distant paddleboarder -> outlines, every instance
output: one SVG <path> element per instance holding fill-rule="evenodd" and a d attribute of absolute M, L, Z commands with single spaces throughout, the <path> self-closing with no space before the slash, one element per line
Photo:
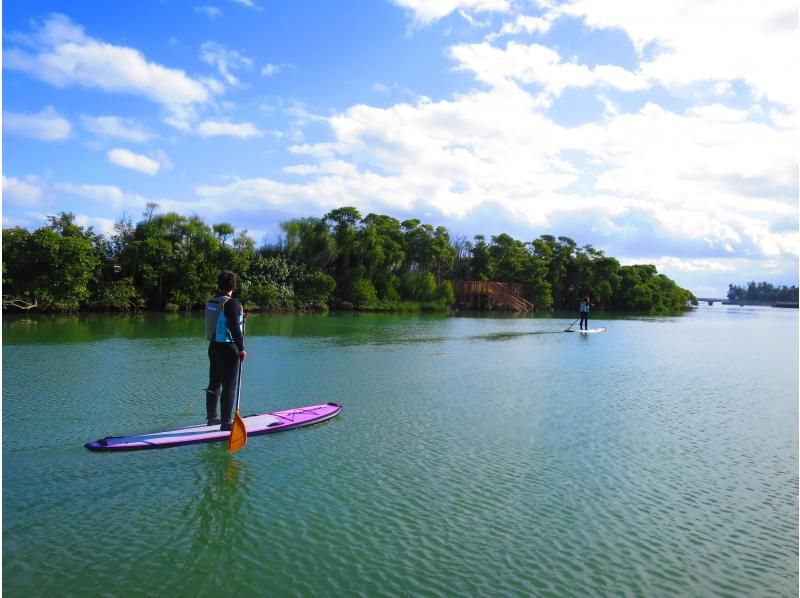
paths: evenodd
<path fill-rule="evenodd" d="M 580 319 L 580 323 L 579 328 L 582 330 L 588 330 L 588 318 L 591 306 L 590 297 L 586 296 L 580 303 L 579 311 Z"/>
<path fill-rule="evenodd" d="M 216 294 L 207 302 L 205 311 L 206 337 L 209 342 L 208 352 L 209 360 L 209 381 L 206 393 L 207 425 L 219 425 L 221 430 L 232 430 L 232 412 L 240 363 L 246 358 L 242 328 L 244 314 L 241 303 L 231 296 L 236 287 L 236 276 L 232 271 L 224 270 L 219 273 Z M 217 405 L 220 401 L 220 417 L 217 416 Z"/>

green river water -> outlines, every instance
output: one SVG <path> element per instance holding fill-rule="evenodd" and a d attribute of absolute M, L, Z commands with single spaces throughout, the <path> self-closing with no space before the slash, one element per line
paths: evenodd
<path fill-rule="evenodd" d="M 330 401 L 345 405 L 339 417 L 317 426 L 252 439 L 242 451 L 230 456 L 222 443 L 118 454 L 89 453 L 82 443 L 102 437 L 201 423 L 208 363 L 200 316 L 151 315 L 2 318 L 3 594 L 7 596 L 143 597 L 164 596 L 794 596 L 798 589 L 798 310 L 715 305 L 674 317 L 595 317 L 590 324 L 609 328 L 605 334 L 583 335 L 560 332 L 577 316 L 467 317 L 388 315 L 250 316 L 242 392 L 243 415 Z"/>

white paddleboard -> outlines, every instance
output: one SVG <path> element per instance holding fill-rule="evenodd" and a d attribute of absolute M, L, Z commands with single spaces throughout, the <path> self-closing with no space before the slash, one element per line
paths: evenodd
<path fill-rule="evenodd" d="M 194 425 L 166 431 L 126 436 L 110 436 L 84 444 L 86 448 L 92 451 L 126 451 L 172 447 L 193 444 L 218 442 L 229 439 L 230 431 L 220 431 L 220 426 Z M 305 426 L 327 420 L 338 415 L 342 408 L 339 403 L 327 403 L 255 415 L 251 415 L 243 417 L 248 436 L 254 436 L 282 431 Z"/>

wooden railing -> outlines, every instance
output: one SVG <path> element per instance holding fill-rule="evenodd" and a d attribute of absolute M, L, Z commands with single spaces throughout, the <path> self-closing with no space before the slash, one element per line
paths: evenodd
<path fill-rule="evenodd" d="M 477 296 L 484 295 L 488 297 L 493 297 L 497 303 L 501 304 L 517 311 L 531 311 L 535 308 L 532 303 L 520 296 L 522 285 L 514 283 L 503 283 L 495 281 L 453 281 L 453 285 L 456 297 L 460 299 L 467 296 Z"/>
<path fill-rule="evenodd" d="M 515 292 L 510 289 L 508 283 L 495 282 L 493 283 L 498 286 L 494 287 L 495 293 L 505 304 L 507 302 L 511 305 L 518 311 L 531 311 L 534 309 L 534 305 L 521 296 L 521 285 L 514 285 L 519 288 L 519 292 Z"/>

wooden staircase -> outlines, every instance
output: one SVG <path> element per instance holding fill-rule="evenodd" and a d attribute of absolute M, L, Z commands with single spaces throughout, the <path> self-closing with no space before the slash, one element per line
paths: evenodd
<path fill-rule="evenodd" d="M 514 283 L 504 283 L 496 281 L 453 281 L 453 286 L 456 297 L 459 304 L 481 305 L 485 308 L 501 308 L 512 309 L 519 312 L 528 312 L 534 310 L 534 305 L 521 296 L 521 289 L 522 285 Z"/>

